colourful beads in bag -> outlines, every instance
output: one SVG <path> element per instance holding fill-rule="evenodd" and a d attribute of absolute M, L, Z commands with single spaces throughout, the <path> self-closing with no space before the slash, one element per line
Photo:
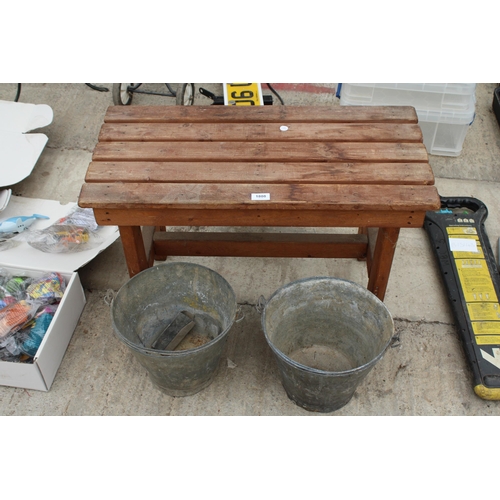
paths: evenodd
<path fill-rule="evenodd" d="M 47 276 L 36 281 L 29 286 L 26 291 L 30 298 L 36 300 L 41 300 L 48 303 L 60 300 L 64 294 L 65 286 L 64 278 L 58 272 L 52 272 Z"/>

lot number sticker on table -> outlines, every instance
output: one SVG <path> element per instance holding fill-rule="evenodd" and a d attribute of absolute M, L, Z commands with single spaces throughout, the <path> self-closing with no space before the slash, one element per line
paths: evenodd
<path fill-rule="evenodd" d="M 263 201 L 270 200 L 270 193 L 252 193 L 251 196 L 251 200 L 254 201 Z"/>

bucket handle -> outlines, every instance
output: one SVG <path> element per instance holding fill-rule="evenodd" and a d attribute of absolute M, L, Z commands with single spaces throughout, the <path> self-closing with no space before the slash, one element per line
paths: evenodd
<path fill-rule="evenodd" d="M 113 290 L 111 289 L 107 289 L 105 295 L 103 299 L 106 304 L 110 307 L 112 306 L 113 302 L 116 297 L 117 293 Z"/>
<path fill-rule="evenodd" d="M 259 296 L 259 297 L 255 306 L 256 310 L 260 313 L 258 314 L 262 314 L 267 304 L 267 300 L 263 295 Z"/>
<path fill-rule="evenodd" d="M 236 311 L 236 313 L 234 322 L 237 323 L 241 322 L 245 317 L 245 315 L 243 314 L 241 306 L 239 306 Z M 240 316 L 240 317 L 237 316 L 241 315 Z"/>

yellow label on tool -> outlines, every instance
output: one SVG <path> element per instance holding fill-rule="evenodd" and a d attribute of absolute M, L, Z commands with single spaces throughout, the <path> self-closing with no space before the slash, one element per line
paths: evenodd
<path fill-rule="evenodd" d="M 500 335 L 486 335 L 484 336 L 476 336 L 475 338 L 477 345 L 499 345 L 500 343 Z"/>
<path fill-rule="evenodd" d="M 477 302 L 475 303 L 468 303 L 467 306 L 469 314 L 471 321 L 500 321 L 500 307 L 499 303 L 489 302 Z"/>
<path fill-rule="evenodd" d="M 447 227 L 447 234 L 450 235 L 457 235 L 455 234 L 464 235 L 477 235 L 477 229 L 473 227 L 460 226 L 458 227 Z"/>
<path fill-rule="evenodd" d="M 460 235 L 450 235 L 449 238 L 450 247 L 452 251 L 454 258 L 470 259 L 485 258 L 478 236 L 472 235 Z M 475 249 L 475 251 L 460 250 L 456 250 L 455 247 L 454 242 L 457 243 L 461 242 L 464 243 L 470 242 Z"/>
<path fill-rule="evenodd" d="M 472 328 L 475 335 L 500 335 L 500 321 L 481 321 L 477 322 L 472 320 Z"/>
<path fill-rule="evenodd" d="M 487 265 L 486 260 L 478 258 L 476 259 L 455 259 L 458 274 L 466 302 L 480 302 L 484 301 L 493 302 L 498 302 L 498 300 L 490 274 Z"/>
<path fill-rule="evenodd" d="M 224 99 L 225 105 L 240 105 L 247 106 L 262 105 L 264 104 L 263 100 L 261 87 L 260 83 L 224 83 Z"/>

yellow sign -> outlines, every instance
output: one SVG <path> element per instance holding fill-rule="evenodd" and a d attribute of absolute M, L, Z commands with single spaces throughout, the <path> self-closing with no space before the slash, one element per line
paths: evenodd
<path fill-rule="evenodd" d="M 476 228 L 472 227 L 464 226 L 458 226 L 456 227 L 447 227 L 447 233 L 450 235 L 477 235 L 477 232 Z"/>
<path fill-rule="evenodd" d="M 485 258 L 478 236 L 449 236 L 450 244 L 450 248 L 453 248 L 453 241 L 458 242 L 470 240 L 475 242 L 476 252 L 471 251 L 457 250 L 452 251 L 454 258 L 460 258 L 464 259 L 468 258 L 473 259 L 481 258 L 483 259 Z"/>
<path fill-rule="evenodd" d="M 485 259 L 475 258 L 477 259 L 455 259 L 455 262 L 465 299 L 467 303 L 472 302 L 498 302 L 498 300 L 487 264 Z"/>
<path fill-rule="evenodd" d="M 447 227 L 446 230 L 449 236 L 450 242 L 450 247 L 452 251 L 454 258 L 460 258 L 464 259 L 469 258 L 484 258 L 484 255 L 477 232 L 476 227 L 464 226 L 455 226 L 451 227 Z M 453 250 L 452 241 L 451 241 L 454 237 L 459 239 L 454 241 L 466 240 L 470 239 L 475 241 L 476 245 L 477 252 L 472 252 L 457 250 Z"/>
<path fill-rule="evenodd" d="M 262 105 L 264 104 L 262 95 L 261 84 L 259 83 L 224 83 L 224 101 L 225 105 L 234 105 L 247 106 Z"/>
<path fill-rule="evenodd" d="M 500 335 L 485 335 L 483 336 L 476 336 L 475 338 L 477 345 L 499 345 L 500 343 Z"/>
<path fill-rule="evenodd" d="M 468 303 L 467 306 L 469 314 L 471 321 L 496 321 L 500 322 L 500 307 L 498 303 L 492 302 L 477 302 L 473 303 Z"/>
<path fill-rule="evenodd" d="M 475 335 L 500 335 L 500 321 L 472 321 L 472 328 Z"/>

